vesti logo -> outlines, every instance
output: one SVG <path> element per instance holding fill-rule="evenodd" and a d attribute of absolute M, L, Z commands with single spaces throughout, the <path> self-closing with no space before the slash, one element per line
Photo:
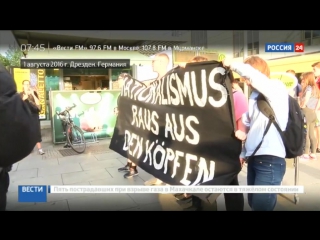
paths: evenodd
<path fill-rule="evenodd" d="M 304 52 L 304 43 L 266 43 L 265 46 L 265 52 Z"/>

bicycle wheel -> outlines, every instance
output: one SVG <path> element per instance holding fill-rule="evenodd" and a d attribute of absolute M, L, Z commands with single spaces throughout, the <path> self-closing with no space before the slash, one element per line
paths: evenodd
<path fill-rule="evenodd" d="M 67 128 L 67 139 L 68 143 L 73 150 L 78 153 L 82 153 L 84 152 L 86 148 L 86 144 L 83 132 L 78 126 L 70 126 L 70 124 Z"/>

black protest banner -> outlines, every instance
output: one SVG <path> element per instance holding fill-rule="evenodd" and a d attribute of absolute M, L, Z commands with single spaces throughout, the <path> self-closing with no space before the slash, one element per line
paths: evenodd
<path fill-rule="evenodd" d="M 147 172 L 167 183 L 173 185 L 228 185 L 235 176 L 241 169 L 239 158 L 241 150 L 241 142 L 234 137 L 234 124 L 231 104 L 233 100 L 230 81 L 226 74 L 225 68 L 218 62 L 213 62 L 192 63 L 183 68 L 178 67 L 168 72 L 160 81 L 156 81 L 148 87 L 134 79 L 130 75 L 124 74 L 124 85 L 118 103 L 119 113 L 114 134 L 110 144 L 110 148 L 123 156 L 128 158 Z"/>

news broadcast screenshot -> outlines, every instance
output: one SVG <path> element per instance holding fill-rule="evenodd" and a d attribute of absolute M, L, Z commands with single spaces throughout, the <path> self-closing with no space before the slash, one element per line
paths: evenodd
<path fill-rule="evenodd" d="M 320 70 L 320 30 L 102 30 L 62 31 L 56 30 L 0 30 L 0 211 L 316 211 L 320 210 Z"/>

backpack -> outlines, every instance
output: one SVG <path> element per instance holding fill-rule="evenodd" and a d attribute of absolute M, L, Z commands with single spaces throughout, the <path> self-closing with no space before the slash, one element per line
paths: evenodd
<path fill-rule="evenodd" d="M 17 92 L 16 85 L 10 73 L 0 64 L 0 167 L 8 167 L 29 155 L 37 143 L 38 129 L 37 129 L 28 106 L 21 98 Z"/>
<path fill-rule="evenodd" d="M 307 132 L 306 119 L 297 101 L 293 97 L 289 96 L 289 109 L 288 122 L 285 131 L 282 131 L 275 119 L 275 114 L 269 103 L 261 93 L 257 99 L 257 104 L 258 108 L 269 120 L 266 128 L 264 132 L 262 140 L 253 153 L 252 156 L 254 156 L 261 146 L 264 138 L 270 128 L 271 124 L 275 126 L 279 133 L 282 139 L 286 152 L 286 158 L 294 158 L 302 155 L 304 151 Z"/>

